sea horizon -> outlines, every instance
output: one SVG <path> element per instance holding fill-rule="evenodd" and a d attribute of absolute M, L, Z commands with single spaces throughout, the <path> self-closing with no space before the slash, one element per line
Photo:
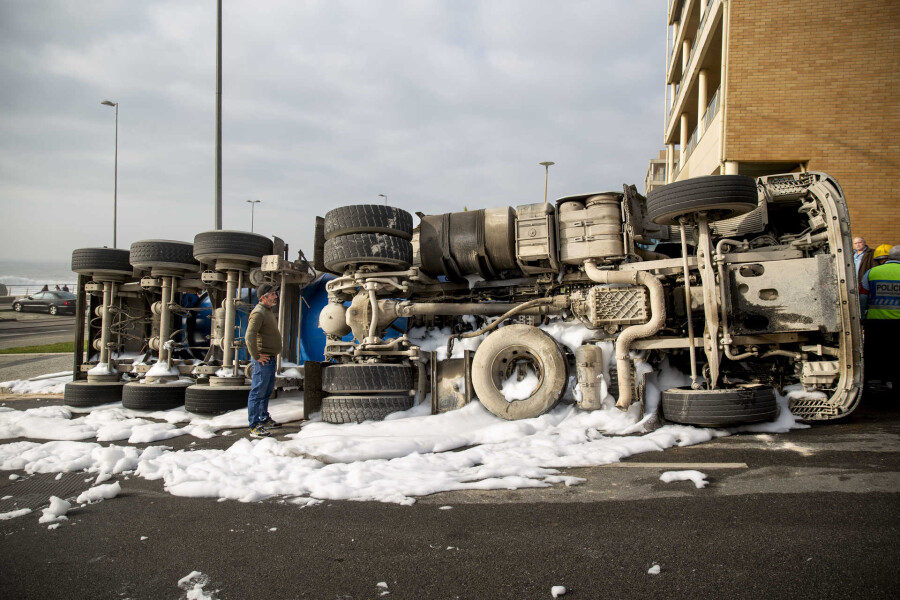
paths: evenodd
<path fill-rule="evenodd" d="M 50 286 L 68 284 L 71 289 L 78 279 L 77 274 L 71 271 L 71 263 L 66 260 L 53 261 L 5 260 L 0 260 L 0 283 L 15 290 L 15 293 L 25 293 L 26 288 L 29 292 L 37 291 L 45 284 Z"/>

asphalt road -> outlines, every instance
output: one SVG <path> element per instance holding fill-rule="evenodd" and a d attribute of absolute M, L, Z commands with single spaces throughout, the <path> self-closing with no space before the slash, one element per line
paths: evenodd
<path fill-rule="evenodd" d="M 63 342 L 73 342 L 75 333 L 75 316 L 69 315 L 49 315 L 41 313 L 31 312 L 15 313 L 8 304 L 0 307 L 0 349 L 7 349 L 25 346 L 42 345 Z"/>
<path fill-rule="evenodd" d="M 117 498 L 69 511 L 70 521 L 51 531 L 31 516 L 0 522 L 0 598 L 185 598 L 176 582 L 196 569 L 211 578 L 204 591 L 216 598 L 311 598 L 322 599 L 403 598 L 551 599 L 551 586 L 562 585 L 570 591 L 562 598 L 887 598 L 896 596 L 900 517 L 900 404 L 894 396 L 871 398 L 845 421 L 777 435 L 743 435 L 717 439 L 705 444 L 634 456 L 617 466 L 567 470 L 567 474 L 587 478 L 585 485 L 542 489 L 443 493 L 425 497 L 410 507 L 370 502 L 329 501 L 305 509 L 276 500 L 251 503 L 170 497 L 158 482 L 118 477 L 124 491 Z M 18 500 L 0 501 L 0 512 L 11 510 L 10 502 L 44 504 L 51 493 L 71 497 L 90 486 L 83 474 L 33 475 L 17 472 L 21 479 L 0 478 L 0 497 L 11 495 Z M 707 473 L 711 485 L 699 490 L 690 482 L 661 483 L 661 471 L 694 468 Z M 205 441 L 182 437 L 161 443 L 177 448 L 227 448 L 235 438 L 219 436 Z M 19 408 L 60 402 L 2 397 L 0 403 Z M 655 563 L 661 567 L 658 576 L 647 572 Z"/>

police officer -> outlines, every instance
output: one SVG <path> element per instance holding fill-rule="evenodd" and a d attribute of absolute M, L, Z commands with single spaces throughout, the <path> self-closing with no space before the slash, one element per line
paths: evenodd
<path fill-rule="evenodd" d="M 860 299 L 866 319 L 866 332 L 865 355 L 868 364 L 869 378 L 890 382 L 896 392 L 898 379 L 898 367 L 891 364 L 900 338 L 900 245 L 895 245 L 890 250 L 885 263 L 874 267 L 864 274 L 860 283 Z"/>

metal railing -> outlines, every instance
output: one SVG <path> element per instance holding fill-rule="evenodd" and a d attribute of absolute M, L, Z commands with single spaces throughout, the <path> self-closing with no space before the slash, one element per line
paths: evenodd
<path fill-rule="evenodd" d="M 701 136 L 701 131 L 699 123 L 698 125 L 693 131 L 689 137 L 687 143 L 686 143 L 681 156 L 683 162 L 686 162 L 690 156 L 691 153 L 697 144 Z"/>
<path fill-rule="evenodd" d="M 719 108 L 719 100 L 721 88 L 717 88 L 706 108 L 702 121 L 704 133 L 706 131 L 718 112 Z"/>
<path fill-rule="evenodd" d="M 55 282 L 44 284 L 3 284 L 6 288 L 8 297 L 21 297 L 31 295 L 43 291 L 64 291 L 63 286 L 68 287 L 68 291 L 75 294 L 77 289 L 77 284 L 73 282 Z M 47 290 L 43 289 L 46 284 Z M 57 285 L 60 289 L 56 289 Z"/>
<path fill-rule="evenodd" d="M 704 14 L 698 27 L 698 37 L 700 32 L 702 32 L 704 28 L 709 15 L 711 11 L 711 7 L 714 1 L 715 0 L 708 0 Z"/>
<path fill-rule="evenodd" d="M 717 88 L 711 99 L 707 105 L 705 112 L 702 118 L 691 134 L 681 154 L 679 167 L 675 169 L 675 172 L 680 172 L 681 168 L 687 161 L 690 155 L 695 148 L 715 117 L 719 109 L 720 103 L 719 101 L 721 88 Z"/>

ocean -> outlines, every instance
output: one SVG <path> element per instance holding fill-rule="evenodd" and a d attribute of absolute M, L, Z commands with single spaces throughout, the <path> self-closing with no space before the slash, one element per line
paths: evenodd
<path fill-rule="evenodd" d="M 78 277 L 78 275 L 72 272 L 70 263 L 61 261 L 8 261 L 0 260 L 0 283 L 7 287 L 7 295 L 24 295 L 39 291 L 45 283 L 51 290 L 56 286 L 66 284 L 73 291 Z"/>

